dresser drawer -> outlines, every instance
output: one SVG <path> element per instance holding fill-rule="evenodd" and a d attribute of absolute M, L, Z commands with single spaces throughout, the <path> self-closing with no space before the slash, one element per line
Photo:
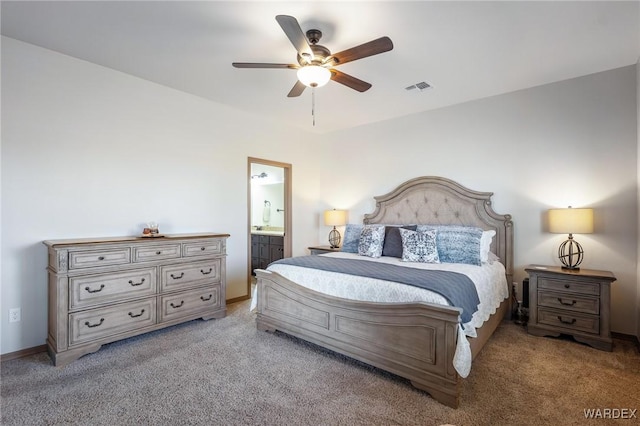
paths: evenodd
<path fill-rule="evenodd" d="M 573 331 L 577 331 L 595 334 L 599 334 L 600 330 L 599 323 L 599 317 L 589 316 L 567 311 L 555 310 L 542 308 L 538 308 L 538 323 L 549 325 L 554 327 L 567 329 Z"/>
<path fill-rule="evenodd" d="M 600 312 L 600 299 L 597 297 L 592 297 L 579 295 L 568 293 L 564 293 L 545 291 L 540 291 L 538 294 L 538 306 L 542 306 L 571 311 L 598 315 Z"/>
<path fill-rule="evenodd" d="M 585 282 L 574 280 L 563 280 L 544 277 L 538 277 L 538 289 L 545 289 L 559 291 L 565 293 L 571 292 L 572 293 L 578 293 L 588 295 L 600 295 L 600 285 L 596 282 Z"/>
<path fill-rule="evenodd" d="M 195 242 L 183 243 L 183 256 L 186 257 L 200 256 L 211 255 L 223 254 L 224 249 L 222 240 L 208 240 L 210 241 Z"/>
<path fill-rule="evenodd" d="M 133 262 L 141 262 L 159 260 L 177 258 L 179 258 L 181 254 L 179 244 L 173 244 L 171 245 L 162 245 L 138 247 L 133 247 Z"/>
<path fill-rule="evenodd" d="M 148 299 L 75 313 L 69 314 L 69 344 L 74 345 L 92 341 L 152 325 L 156 323 L 156 296 Z"/>
<path fill-rule="evenodd" d="M 115 273 L 84 276 L 69 278 L 69 300 L 70 309 L 73 310 L 118 301 L 127 298 L 135 298 L 155 294 L 157 289 L 156 282 L 156 267 Z"/>
<path fill-rule="evenodd" d="M 220 285 L 216 285 L 198 289 L 160 297 L 160 315 L 159 322 L 164 322 L 173 320 L 178 318 L 195 315 L 212 311 L 221 307 L 220 289 Z"/>
<path fill-rule="evenodd" d="M 117 265 L 130 263 L 131 253 L 129 246 L 124 248 L 118 248 L 103 250 L 79 251 L 73 252 L 69 252 L 69 269 L 73 269 Z"/>
<path fill-rule="evenodd" d="M 161 287 L 161 291 L 171 291 L 213 282 L 219 282 L 221 275 L 221 258 L 198 262 L 160 267 Z"/>

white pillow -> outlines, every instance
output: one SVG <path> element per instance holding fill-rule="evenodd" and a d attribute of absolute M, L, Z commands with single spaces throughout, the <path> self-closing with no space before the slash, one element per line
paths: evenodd
<path fill-rule="evenodd" d="M 487 263 L 489 260 L 489 255 L 491 243 L 493 238 L 496 234 L 496 230 L 490 230 L 486 231 L 483 231 L 480 242 L 480 259 L 482 263 Z"/>

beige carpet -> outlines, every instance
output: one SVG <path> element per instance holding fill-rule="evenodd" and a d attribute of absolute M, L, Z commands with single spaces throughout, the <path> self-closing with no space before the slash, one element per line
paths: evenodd
<path fill-rule="evenodd" d="M 573 341 L 529 336 L 522 327 L 509 323 L 502 324 L 475 361 L 469 378 L 463 381 L 461 407 L 456 410 L 441 405 L 402 379 L 279 333 L 275 334 L 256 331 L 253 315 L 248 313 L 248 301 L 229 306 L 228 316 L 222 320 L 196 321 L 111 344 L 62 368 L 53 367 L 45 353 L 3 363 L 1 367 L 1 419 L 3 425 L 312 425 L 538 425 L 639 424 L 637 411 L 634 419 L 606 420 L 585 420 L 584 409 L 640 409 L 640 357 L 633 343 L 616 339 L 613 353 L 599 351 Z"/>

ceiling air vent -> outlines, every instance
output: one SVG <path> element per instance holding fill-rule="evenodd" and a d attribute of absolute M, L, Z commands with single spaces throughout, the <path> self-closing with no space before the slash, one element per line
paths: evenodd
<path fill-rule="evenodd" d="M 405 90 L 410 91 L 416 89 L 420 90 L 418 91 L 423 91 L 432 87 L 431 85 L 426 82 L 423 81 L 407 87 L 406 86 Z"/>

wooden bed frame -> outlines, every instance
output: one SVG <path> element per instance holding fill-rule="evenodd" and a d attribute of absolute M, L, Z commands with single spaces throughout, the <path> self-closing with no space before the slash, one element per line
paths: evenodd
<path fill-rule="evenodd" d="M 329 296 L 303 287 L 274 272 L 257 269 L 257 326 L 259 330 L 270 331 L 279 330 L 408 379 L 415 387 L 428 392 L 435 400 L 457 409 L 460 399 L 460 378 L 452 365 L 456 346 L 460 309 L 427 303 L 380 303 L 356 301 Z M 386 195 L 376 197 L 376 210 L 364 217 L 364 224 L 449 224 L 473 226 L 496 231 L 491 248 L 506 267 L 506 276 L 510 294 L 513 272 L 513 229 L 510 215 L 499 215 L 493 211 L 490 198 L 494 193 L 472 191 L 448 179 L 440 177 L 420 177 L 408 181 Z M 511 314 L 511 296 L 503 301 L 496 313 L 477 330 L 478 337 L 469 339 L 474 359 L 502 320 Z"/>

